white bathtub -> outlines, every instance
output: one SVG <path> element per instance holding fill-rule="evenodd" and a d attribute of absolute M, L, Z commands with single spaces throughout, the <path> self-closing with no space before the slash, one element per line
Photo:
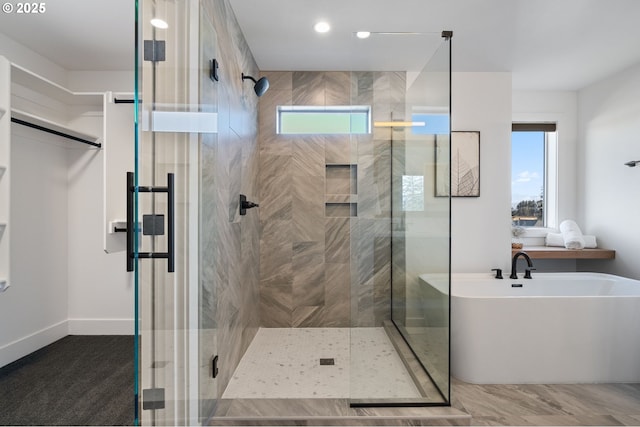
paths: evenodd
<path fill-rule="evenodd" d="M 488 274 L 452 274 L 451 341 L 452 375 L 466 382 L 485 384 L 627 382 L 640 382 L 640 281 L 600 273 L 533 273 L 533 279 L 510 280 L 507 273 L 502 281 Z M 514 283 L 523 287 L 512 287 Z"/>

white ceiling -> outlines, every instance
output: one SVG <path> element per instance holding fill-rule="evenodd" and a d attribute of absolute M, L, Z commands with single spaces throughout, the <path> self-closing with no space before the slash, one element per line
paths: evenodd
<path fill-rule="evenodd" d="M 0 31 L 11 38 L 68 70 L 81 71 L 108 71 L 132 69 L 134 57 L 134 21 L 135 5 L 133 0 L 45 0 L 46 10 L 41 14 L 34 14 L 0 13 Z M 18 1 L 10 0 L 9 3 L 16 4 Z"/>
<path fill-rule="evenodd" d="M 576 90 L 640 61 L 640 0 L 230 0 L 259 68 L 263 70 L 326 70 L 399 69 L 410 66 L 403 63 L 403 59 L 425 60 L 432 52 L 442 30 L 453 30 L 453 71 L 513 72 L 514 89 Z M 132 68 L 134 0 L 53 0 L 46 3 L 48 11 L 41 15 L 23 15 L 0 13 L 0 32 L 70 70 L 127 70 Z M 373 45 L 373 38 L 366 41 L 355 40 L 352 33 L 359 30 L 378 32 L 434 32 L 431 41 L 423 39 L 416 45 L 398 37 L 383 49 L 367 48 L 363 41 Z M 312 26 L 319 18 L 331 22 L 332 32 L 322 35 L 313 33 Z"/>

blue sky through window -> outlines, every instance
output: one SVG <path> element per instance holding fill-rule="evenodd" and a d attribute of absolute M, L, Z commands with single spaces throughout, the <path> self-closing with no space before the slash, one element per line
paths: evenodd
<path fill-rule="evenodd" d="M 511 179 L 512 185 L 512 207 L 516 207 L 517 203 L 523 200 L 539 200 L 544 185 L 545 137 L 545 133 L 541 131 L 539 132 L 512 132 L 512 175 Z"/>
<path fill-rule="evenodd" d="M 444 134 L 449 134 L 449 116 L 445 114 L 412 114 L 412 121 L 417 122 L 425 122 L 425 126 L 418 126 L 412 127 L 412 133 L 417 134 L 429 134 L 433 135 Z"/>

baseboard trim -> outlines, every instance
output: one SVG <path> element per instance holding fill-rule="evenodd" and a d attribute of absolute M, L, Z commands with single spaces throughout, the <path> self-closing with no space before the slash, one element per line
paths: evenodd
<path fill-rule="evenodd" d="M 134 335 L 134 319 L 69 319 L 68 322 L 69 325 L 68 330 L 68 335 Z"/>
<path fill-rule="evenodd" d="M 4 366 L 17 360 L 62 338 L 68 335 L 68 321 L 66 320 L 60 322 L 0 347 L 0 367 Z"/>

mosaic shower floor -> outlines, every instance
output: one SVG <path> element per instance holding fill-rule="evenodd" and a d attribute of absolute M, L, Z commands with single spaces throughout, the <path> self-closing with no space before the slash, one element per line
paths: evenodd
<path fill-rule="evenodd" d="M 383 328 L 260 328 L 239 364 L 223 395 L 222 399 L 257 398 L 349 398 L 355 399 L 420 398 L 420 393 L 395 350 Z M 321 365 L 320 359 L 329 359 Z"/>

